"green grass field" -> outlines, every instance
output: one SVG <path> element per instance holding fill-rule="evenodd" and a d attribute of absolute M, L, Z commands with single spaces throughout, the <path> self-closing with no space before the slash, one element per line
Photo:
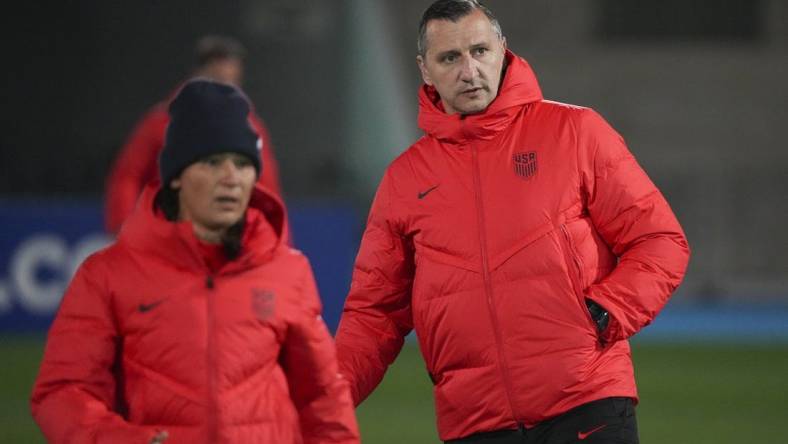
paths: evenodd
<path fill-rule="evenodd" d="M 644 343 L 633 346 L 641 401 L 638 412 L 641 442 L 645 444 L 682 443 L 693 444 L 788 443 L 788 345 L 759 346 L 747 345 L 669 345 Z M 374 394 L 359 408 L 358 413 L 364 443 L 376 444 L 399 443 L 437 443 L 431 394 L 431 387 L 415 344 L 409 343 Z M 0 341 L 0 354 L 4 362 L 0 371 L 0 443 L 33 443 L 44 442 L 29 416 L 27 398 L 36 372 L 43 346 L 41 338 L 2 337 Z"/>

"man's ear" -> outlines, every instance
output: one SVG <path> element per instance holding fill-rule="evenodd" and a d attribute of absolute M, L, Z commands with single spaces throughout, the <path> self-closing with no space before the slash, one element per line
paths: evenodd
<path fill-rule="evenodd" d="M 421 73 L 422 78 L 425 84 L 432 86 L 433 84 L 431 78 L 427 69 L 425 65 L 424 57 L 421 55 L 417 55 L 416 60 Z"/>
<path fill-rule="evenodd" d="M 179 177 L 172 179 L 170 182 L 170 188 L 174 189 L 175 190 L 179 190 L 181 187 L 181 181 L 180 177 Z"/>

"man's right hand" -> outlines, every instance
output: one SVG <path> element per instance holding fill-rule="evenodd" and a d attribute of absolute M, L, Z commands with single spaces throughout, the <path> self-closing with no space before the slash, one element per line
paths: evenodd
<path fill-rule="evenodd" d="M 601 334 L 605 331 L 609 323 L 609 314 L 607 310 L 603 307 L 594 301 L 590 299 L 586 298 L 585 301 L 590 314 L 597 327 L 598 333 Z"/>
<path fill-rule="evenodd" d="M 165 442 L 168 438 L 169 436 L 167 431 L 160 431 L 152 438 L 149 444 L 161 444 Z"/>

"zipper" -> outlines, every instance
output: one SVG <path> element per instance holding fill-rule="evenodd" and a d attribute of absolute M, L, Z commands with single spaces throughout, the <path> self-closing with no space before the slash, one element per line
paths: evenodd
<path fill-rule="evenodd" d="M 575 245 L 567 228 L 565 223 L 560 226 L 560 228 L 568 247 L 568 251 L 565 254 L 569 256 L 574 267 L 574 273 L 570 275 L 571 280 L 574 287 L 575 293 L 587 318 L 593 325 L 594 329 L 596 329 L 596 325 L 586 307 L 585 296 L 583 291 L 584 275 L 584 265 L 581 258 L 576 249 Z"/>
<path fill-rule="evenodd" d="M 206 359 L 208 402 L 207 429 L 208 442 L 218 442 L 218 392 L 216 388 L 217 381 L 216 368 L 216 348 L 214 331 L 215 327 L 214 323 L 215 303 L 215 294 L 214 290 L 215 284 L 213 275 L 210 274 L 206 276 L 205 285 L 207 292 L 206 302 L 207 332 L 207 348 Z"/>
<path fill-rule="evenodd" d="M 500 370 L 504 384 L 506 396 L 515 421 L 518 425 L 518 429 L 524 429 L 524 425 L 518 418 L 518 413 L 512 396 L 513 390 L 513 384 L 508 370 L 508 366 L 503 348 L 503 341 L 499 326 L 499 322 L 493 301 L 493 292 L 491 276 L 490 275 L 486 233 L 486 227 L 482 203 L 480 170 L 478 158 L 478 151 L 476 147 L 471 146 L 472 159 L 474 169 L 473 174 L 475 203 L 477 208 L 477 220 L 479 233 L 480 251 L 482 263 L 482 272 L 487 304 L 495 338 Z"/>
<path fill-rule="evenodd" d="M 575 248 L 574 243 L 568 230 L 564 223 L 560 227 L 569 248 L 569 255 L 575 267 L 576 279 L 573 280 L 578 294 L 582 294 L 583 272 L 583 264 Z"/>

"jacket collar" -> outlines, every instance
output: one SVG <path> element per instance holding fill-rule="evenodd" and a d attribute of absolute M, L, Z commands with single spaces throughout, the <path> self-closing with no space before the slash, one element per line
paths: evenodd
<path fill-rule="evenodd" d="M 201 272 L 208 270 L 198 246 L 199 241 L 195 236 L 190 222 L 173 222 L 166 220 L 163 214 L 155 208 L 154 198 L 161 185 L 155 182 L 147 186 L 140 197 L 134 212 L 123 225 L 117 241 L 130 249 L 154 256 L 160 259 L 173 264 L 176 268 Z M 274 196 L 270 194 L 258 185 L 253 192 L 246 214 L 246 221 L 242 238 L 242 250 L 240 256 L 223 267 L 218 273 L 239 271 L 263 264 L 283 242 L 286 237 L 286 215 L 283 204 Z"/>
<path fill-rule="evenodd" d="M 507 127 L 524 105 L 543 100 L 542 94 L 536 78 L 529 64 L 522 58 L 507 50 L 505 55 L 506 63 L 505 71 L 498 95 L 483 112 L 470 115 L 448 114 L 444 111 L 438 94 L 434 87 L 426 85 L 422 86 L 419 93 L 419 107 L 418 126 L 430 136 L 445 142 L 460 144 L 479 139 L 488 140 L 492 138 L 500 131 Z"/>

